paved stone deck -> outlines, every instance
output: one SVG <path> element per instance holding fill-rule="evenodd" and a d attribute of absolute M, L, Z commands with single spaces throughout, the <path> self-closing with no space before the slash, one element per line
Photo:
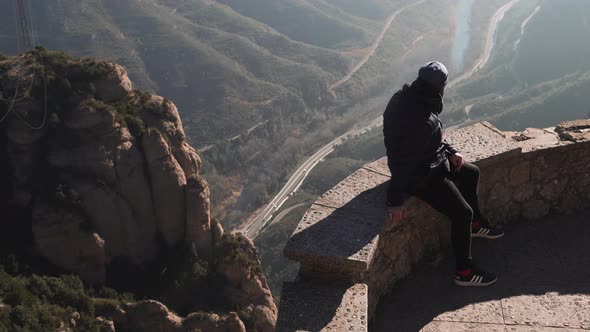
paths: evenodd
<path fill-rule="evenodd" d="M 473 249 L 474 258 L 481 266 L 498 273 L 500 278 L 497 284 L 487 288 L 460 288 L 452 285 L 450 277 L 454 268 L 450 252 L 437 262 L 424 262 L 407 278 L 399 282 L 388 296 L 383 298 L 374 321 L 368 330 L 372 332 L 465 332 L 470 331 L 497 332 L 545 332 L 590 331 L 590 211 L 573 216 L 552 217 L 520 224 L 507 226 L 505 238 L 494 241 L 475 239 Z"/>
<path fill-rule="evenodd" d="M 368 289 L 366 284 L 356 284 L 352 285 L 340 284 L 324 284 L 301 282 L 284 283 L 276 331 L 281 332 L 342 332 L 346 331 L 361 332 L 367 332 L 368 320 L 367 304 L 368 298 Z"/>

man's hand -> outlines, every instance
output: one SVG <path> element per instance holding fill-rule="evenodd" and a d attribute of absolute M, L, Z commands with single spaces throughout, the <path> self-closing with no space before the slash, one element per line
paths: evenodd
<path fill-rule="evenodd" d="M 402 205 L 398 207 L 389 207 L 388 210 L 389 218 L 392 223 L 399 223 L 404 219 L 405 215 L 405 209 Z"/>
<path fill-rule="evenodd" d="M 460 171 L 464 163 L 463 156 L 457 152 L 449 157 L 449 161 L 454 165 L 456 170 L 459 171 Z"/>

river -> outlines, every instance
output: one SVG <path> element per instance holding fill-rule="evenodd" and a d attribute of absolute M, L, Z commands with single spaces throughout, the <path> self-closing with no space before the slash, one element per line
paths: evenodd
<path fill-rule="evenodd" d="M 452 57 L 452 67 L 454 72 L 461 72 L 464 68 L 464 62 L 465 54 L 469 46 L 471 37 L 470 28 L 472 9 L 475 0 L 459 0 L 455 12 L 455 28 L 454 42 L 451 55 Z"/>

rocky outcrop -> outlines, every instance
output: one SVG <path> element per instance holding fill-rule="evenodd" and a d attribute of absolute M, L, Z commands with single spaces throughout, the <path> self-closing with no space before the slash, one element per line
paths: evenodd
<path fill-rule="evenodd" d="M 93 82 L 96 90 L 95 95 L 101 100 L 108 102 L 115 101 L 124 98 L 132 88 L 132 84 L 124 68 L 119 65 L 107 62 L 100 63 L 101 69 L 104 73 L 102 76 Z"/>
<path fill-rule="evenodd" d="M 226 315 L 222 315 L 211 313 L 198 312 L 189 314 L 187 317 L 183 318 L 173 312 L 163 304 L 159 302 L 150 300 L 126 305 L 124 312 L 124 320 L 120 320 L 113 325 L 126 331 L 149 332 L 157 331 L 160 332 L 190 332 L 194 331 L 221 332 L 247 332 L 244 324 L 235 312 L 231 312 Z M 110 321 L 107 317 L 104 321 Z"/>
<path fill-rule="evenodd" d="M 199 251 L 204 252 L 209 252 L 213 245 L 214 235 L 211 228 L 210 215 L 210 195 L 208 185 L 204 178 L 198 175 L 189 176 L 185 189 L 186 209 L 186 226 L 185 233 L 186 241 L 195 243 Z"/>
<path fill-rule="evenodd" d="M 58 266 L 77 273 L 89 282 L 104 282 L 106 265 L 114 259 L 122 258 L 138 265 L 152 259 L 158 250 L 156 238 L 160 237 L 169 248 L 183 242 L 196 243 L 199 250 L 209 255 L 214 244 L 210 221 L 208 184 L 199 174 L 201 162 L 196 152 L 186 141 L 178 111 L 173 103 L 161 97 L 134 91 L 124 69 L 116 64 L 84 59 L 67 59 L 58 66 L 51 66 L 53 59 L 29 54 L 5 62 L 5 66 L 11 68 L 2 74 L 2 89 L 7 96 L 27 76 L 32 82 L 32 91 L 37 91 L 42 74 L 32 62 L 44 63 L 44 74 L 56 74 L 70 86 L 47 86 L 49 92 L 59 93 L 60 99 L 49 97 L 47 107 L 43 101 L 45 95 L 33 95 L 14 104 L 2 127 L 2 134 L 7 137 L 6 150 L 12 171 L 13 200 L 21 207 L 32 206 L 33 214 L 32 230 L 38 247 L 45 257 Z M 20 118 L 35 119 L 49 118 L 41 129 L 33 129 Z M 76 75 L 89 77 L 84 81 L 78 80 Z"/>
<path fill-rule="evenodd" d="M 187 331 L 199 331 L 197 330 L 216 332 L 247 332 L 244 324 L 240 319 L 237 314 L 232 312 L 228 315 L 224 315 L 196 313 L 190 314 L 183 322 L 183 328 Z"/>
<path fill-rule="evenodd" d="M 163 304 L 156 301 L 149 300 L 132 304 L 126 307 L 127 328 L 128 330 L 137 331 L 156 331 L 167 332 L 180 331 L 182 324 L 182 318 L 172 312 Z"/>
<path fill-rule="evenodd" d="M 217 265 L 217 273 L 226 280 L 223 292 L 230 300 L 233 305 L 242 309 L 241 314 L 250 318 L 246 323 L 249 328 L 255 331 L 264 332 L 273 332 L 277 317 L 277 309 L 273 299 L 265 277 L 261 270 L 253 242 L 249 239 L 241 235 L 232 235 L 224 238 L 225 240 L 217 250 L 221 253 L 219 257 L 223 257 Z"/>
<path fill-rule="evenodd" d="M 116 64 L 88 59 L 75 59 L 59 53 L 39 49 L 28 54 L 0 61 L 0 88 L 4 96 L 15 95 L 19 97 L 12 108 L 0 103 L 0 114 L 8 114 L 0 126 L 0 151 L 10 165 L 8 177 L 11 206 L 31 213 L 31 232 L 39 253 L 60 268 L 76 273 L 90 284 L 106 283 L 107 268 L 112 262 L 131 264 L 134 268 L 153 263 L 176 248 L 196 248 L 195 259 L 203 260 L 207 278 L 215 278 L 213 284 L 220 288 L 217 302 L 224 314 L 192 313 L 183 318 L 172 312 L 162 303 L 150 300 L 98 312 L 99 324 L 106 330 L 153 331 L 247 331 L 273 331 L 276 320 L 276 308 L 258 260 L 253 243 L 241 236 L 226 234 L 218 221 L 210 218 L 210 195 L 208 183 L 200 174 L 201 161 L 194 148 L 185 141 L 185 135 L 176 105 L 164 98 L 133 89 L 124 69 Z M 22 97 L 22 86 L 30 86 L 29 94 Z M 7 220 L 14 223 L 30 221 Z M 183 280 L 195 281 L 189 276 Z"/>
<path fill-rule="evenodd" d="M 165 241 L 168 245 L 172 245 L 182 239 L 184 233 L 185 206 L 184 188 L 186 184 L 186 178 L 182 169 L 172 154 L 169 145 L 161 133 L 157 130 L 148 129 L 142 138 L 141 146 L 145 154 L 145 158 L 152 187 L 152 194 L 158 227 Z"/>

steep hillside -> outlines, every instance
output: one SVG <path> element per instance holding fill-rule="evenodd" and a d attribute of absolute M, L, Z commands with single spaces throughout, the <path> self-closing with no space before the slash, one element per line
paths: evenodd
<path fill-rule="evenodd" d="M 1 174 L 0 209 L 2 224 L 0 235 L 0 330 L 22 330 L 55 331 L 61 323 L 75 326 L 82 316 L 85 325 L 80 330 L 97 330 L 100 320 L 125 331 L 185 331 L 206 330 L 216 325 L 224 331 L 273 331 L 276 318 L 276 308 L 259 263 L 253 243 L 239 234 L 226 234 L 217 220 L 210 218 L 210 187 L 201 174 L 201 159 L 192 146 L 188 144 L 177 108 L 170 100 L 134 89 L 125 71 L 118 64 L 89 58 L 75 58 L 39 47 L 32 52 L 13 57 L 0 56 L 0 156 Z M 100 285 L 134 293 L 137 299 L 154 298 L 162 302 L 124 299 L 109 291 L 114 302 L 89 299 Z M 72 272 L 86 282 L 87 288 L 75 277 L 53 278 L 39 275 L 58 275 Z"/>
<path fill-rule="evenodd" d="M 407 1 L 393 0 L 384 1 L 382 0 L 368 0 L 364 1 L 346 0 L 319 0 L 316 2 L 324 2 L 329 3 L 338 8 L 350 14 L 370 19 L 384 19 L 390 13 L 392 8 Z"/>
<path fill-rule="evenodd" d="M 109 58 L 123 64 L 139 87 L 155 90 L 172 98 L 185 110 L 183 116 L 195 123 L 187 126 L 189 136 L 198 146 L 236 135 L 273 114 L 266 114 L 277 108 L 295 109 L 293 113 L 328 102 L 327 85 L 345 72 L 351 62 L 334 51 L 304 44 L 288 38 L 262 23 L 241 15 L 228 6 L 215 2 L 197 0 L 178 2 L 165 1 L 149 2 L 111 0 L 80 2 L 71 0 L 56 3 L 38 2 L 31 5 L 33 22 L 39 37 L 39 43 L 50 48 L 71 51 L 79 55 L 89 55 Z M 1 33 L 4 37 L 0 49 L 12 53 L 16 44 L 14 37 L 14 19 L 11 11 L 2 11 L 2 23 Z M 347 36 L 351 43 L 366 43 L 369 36 Z M 308 29 L 323 30 L 322 22 L 330 21 L 322 16 L 315 25 L 307 24 Z M 271 106 L 261 107 L 260 103 L 276 98 Z"/>
<path fill-rule="evenodd" d="M 317 1 L 293 0 L 258 0 L 245 2 L 238 0 L 221 0 L 220 2 L 225 4 L 242 14 L 260 21 L 293 39 L 316 46 L 331 48 L 338 48 L 356 46 L 363 46 L 363 42 L 369 40 L 369 32 L 362 26 L 371 24 L 348 13 L 342 12 L 336 7 Z"/>
<path fill-rule="evenodd" d="M 164 95 L 179 106 L 187 139 L 207 162 L 204 171 L 210 180 L 215 201 L 215 214 L 232 227 L 244 221 L 247 215 L 265 203 L 301 158 L 370 114 L 373 109 L 362 105 L 367 98 L 377 96 L 390 89 L 414 73 L 414 66 L 435 57 L 443 60 L 447 58 L 452 19 L 448 0 L 433 3 L 416 0 L 375 0 L 359 2 L 344 0 L 217 1 L 199 0 L 116 1 L 112 0 L 61 0 L 57 2 L 30 2 L 30 16 L 39 44 L 51 49 L 64 50 L 79 56 L 95 56 L 112 60 L 123 65 L 138 88 Z M 0 11 L 0 53 L 14 54 L 18 52 L 13 9 Z M 415 5 L 395 18 L 391 15 L 411 5 Z M 233 216 L 226 218 L 227 206 L 232 206 Z"/>
<path fill-rule="evenodd" d="M 109 58 L 124 66 L 138 87 L 169 96 L 181 107 L 189 140 L 199 148 L 241 134 L 261 121 L 286 116 L 300 123 L 307 120 L 303 112 L 331 105 L 333 100 L 328 87 L 343 77 L 359 55 L 342 52 L 363 50 L 373 42 L 388 15 L 409 1 L 375 0 L 363 4 L 339 0 L 286 0 L 276 1 L 258 0 L 254 2 L 191 0 L 176 1 L 160 0 L 152 2 L 133 1 L 97 0 L 86 1 L 64 0 L 55 3 L 43 2 L 30 2 L 30 17 L 40 45 L 53 49 L 68 51 L 76 55 Z M 0 52 L 16 54 L 18 43 L 14 32 L 16 24 L 12 8 L 6 3 L 7 10 L 0 11 Z"/>

